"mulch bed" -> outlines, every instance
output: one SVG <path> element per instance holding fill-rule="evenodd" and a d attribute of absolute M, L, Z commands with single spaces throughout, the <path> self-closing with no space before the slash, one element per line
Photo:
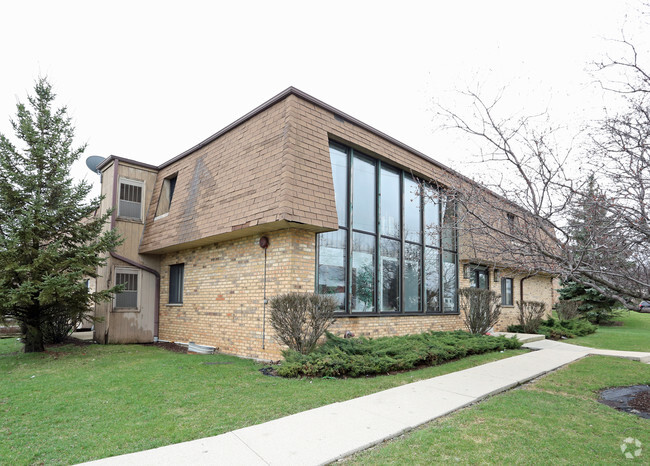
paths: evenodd
<path fill-rule="evenodd" d="M 650 385 L 636 385 L 625 387 L 615 387 L 608 389 L 602 390 L 598 401 L 615 409 L 633 414 L 643 418 L 650 419 Z"/>

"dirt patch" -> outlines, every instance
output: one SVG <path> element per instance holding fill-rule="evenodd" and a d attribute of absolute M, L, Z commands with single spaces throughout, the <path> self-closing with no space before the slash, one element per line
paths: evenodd
<path fill-rule="evenodd" d="M 650 419 L 650 385 L 634 385 L 636 386 L 618 387 L 602 390 L 598 401 L 613 408 L 636 415 L 643 418 Z"/>
<path fill-rule="evenodd" d="M 81 340 L 76 338 L 70 337 L 66 337 L 62 342 L 54 344 L 49 344 L 45 345 L 46 351 L 53 348 L 57 348 L 68 345 L 72 345 L 76 346 L 81 347 L 89 346 L 94 344 L 94 342 L 85 340 Z"/>
<path fill-rule="evenodd" d="M 187 347 L 171 342 L 159 342 L 147 344 L 157 347 L 173 352 L 178 353 L 182 353 L 186 354 L 187 352 Z"/>

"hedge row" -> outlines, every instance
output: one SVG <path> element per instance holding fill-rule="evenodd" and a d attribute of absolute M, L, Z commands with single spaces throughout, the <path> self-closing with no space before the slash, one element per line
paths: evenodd
<path fill-rule="evenodd" d="M 550 318 L 545 321 L 542 321 L 536 333 L 545 335 L 546 339 L 558 340 L 566 338 L 572 338 L 579 337 L 595 333 L 598 327 L 592 324 L 588 321 L 580 318 L 568 320 L 561 320 Z M 521 325 L 512 325 L 508 327 L 508 332 L 524 333 Z"/>
<path fill-rule="evenodd" d="M 385 374 L 394 371 L 410 370 L 420 366 L 431 366 L 475 354 L 519 348 L 522 344 L 518 340 L 484 335 L 475 335 L 462 331 L 435 332 L 397 337 L 385 337 L 370 339 L 361 337 L 346 339 L 327 333 L 326 342 L 315 349 L 312 353 L 305 355 L 289 350 L 284 352 L 285 360 L 277 370 L 278 375 L 285 377 L 307 376 L 312 377 L 357 377 L 367 375 Z"/>

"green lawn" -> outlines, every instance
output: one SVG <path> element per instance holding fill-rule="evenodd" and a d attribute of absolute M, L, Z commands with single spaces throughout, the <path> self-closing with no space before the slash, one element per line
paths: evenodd
<path fill-rule="evenodd" d="M 612 326 L 600 326 L 595 334 L 567 340 L 563 342 L 603 349 L 610 349 L 634 351 L 643 351 L 650 352 L 650 314 L 643 314 L 636 312 L 624 311 L 622 317 L 614 319 L 623 322 L 623 326 L 618 327 Z"/>
<path fill-rule="evenodd" d="M 481 403 L 430 423 L 420 429 L 351 458 L 352 464 L 438 464 L 442 463 L 487 464 L 649 464 L 650 450 L 650 420 L 617 411 L 597 402 L 597 390 L 612 386 L 650 383 L 650 365 L 620 359 L 594 356 L 579 361 L 520 389 L 516 389 L 489 399 Z M 620 451 L 622 440 L 629 437 L 636 438 L 643 443 L 644 453 L 639 459 L 627 460 Z"/>
<path fill-rule="evenodd" d="M 252 361 L 221 355 L 203 356 L 172 353 L 152 346 L 118 345 L 63 346 L 51 349 L 46 354 L 23 354 L 16 339 L 0 339 L 0 464 L 68 464 L 121 454 L 214 435 L 338 401 L 342 401 L 418 380 L 436 376 L 523 353 L 523 350 L 474 356 L 440 366 L 388 376 L 353 379 L 287 379 L 263 376 L 259 371 L 262 366 Z"/>

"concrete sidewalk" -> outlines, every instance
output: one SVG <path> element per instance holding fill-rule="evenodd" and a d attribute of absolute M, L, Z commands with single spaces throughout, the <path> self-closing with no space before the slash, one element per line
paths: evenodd
<path fill-rule="evenodd" d="M 220 435 L 87 463 L 95 465 L 171 465 L 179 464 L 242 465 L 310 465 L 326 464 L 372 446 L 487 397 L 524 383 L 591 354 L 602 354 L 650 362 L 650 353 L 635 353 L 594 349 L 550 341 L 535 341 L 523 345 L 536 351 L 422 381 L 412 383 L 370 395 L 329 405 Z"/>

